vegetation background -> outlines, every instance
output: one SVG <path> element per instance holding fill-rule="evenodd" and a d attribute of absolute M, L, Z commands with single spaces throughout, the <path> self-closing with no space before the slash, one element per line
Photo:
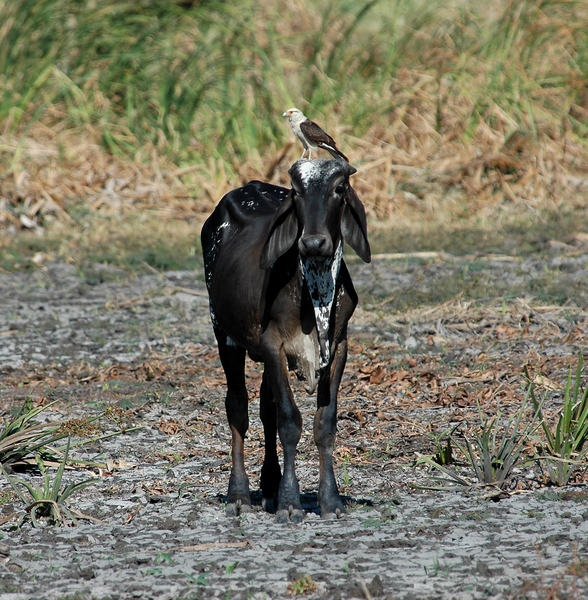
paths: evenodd
<path fill-rule="evenodd" d="M 295 105 L 330 132 L 358 169 L 353 182 L 368 209 L 375 251 L 442 250 L 459 254 L 535 252 L 570 246 L 571 252 L 588 244 L 586 208 L 588 193 L 588 3 L 584 0 L 493 0 L 488 2 L 420 0 L 269 0 L 265 2 L 206 0 L 0 0 L 0 269 L 32 268 L 53 259 L 117 263 L 129 269 L 195 267 L 199 262 L 198 225 L 226 191 L 255 177 L 287 185 L 287 170 L 301 150 L 281 112 Z"/>

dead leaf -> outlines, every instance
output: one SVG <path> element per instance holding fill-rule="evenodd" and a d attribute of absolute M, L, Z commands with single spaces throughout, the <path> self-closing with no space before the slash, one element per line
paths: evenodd
<path fill-rule="evenodd" d="M 106 464 L 108 471 L 121 470 L 136 468 L 135 464 L 129 462 L 122 458 L 113 461 L 107 459 Z"/>
<path fill-rule="evenodd" d="M 532 383 L 542 386 L 551 391 L 556 391 L 562 389 L 562 385 L 556 382 L 541 374 L 537 374 L 532 380 Z"/>
<path fill-rule="evenodd" d="M 376 369 L 370 374 L 369 382 L 377 385 L 381 383 L 386 373 L 382 366 L 378 365 Z"/>

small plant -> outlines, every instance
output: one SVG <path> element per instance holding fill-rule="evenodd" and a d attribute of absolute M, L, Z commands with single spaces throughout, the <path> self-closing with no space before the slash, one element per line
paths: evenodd
<path fill-rule="evenodd" d="M 164 563 L 173 564 L 173 560 L 169 555 L 169 554 L 162 552 L 161 552 L 157 554 L 156 559 L 157 564 L 162 564 Z"/>
<path fill-rule="evenodd" d="M 345 487 L 349 487 L 350 483 L 350 480 L 349 475 L 347 469 L 347 465 L 346 462 L 343 466 L 344 470 L 343 477 L 343 482 L 345 486 Z"/>
<path fill-rule="evenodd" d="M 305 595 L 312 592 L 316 591 L 317 586 L 310 575 L 308 575 L 300 578 L 291 582 L 288 586 L 287 590 L 289 594 L 294 595 Z"/>
<path fill-rule="evenodd" d="M 451 443 L 451 437 L 459 425 L 459 422 L 458 424 L 451 429 L 451 428 L 446 429 L 440 433 L 430 433 L 428 434 L 434 442 L 436 447 L 436 452 L 432 457 L 433 461 L 440 465 L 448 465 L 453 463 L 453 449 Z"/>
<path fill-rule="evenodd" d="M 30 517 L 33 527 L 38 527 L 38 517 L 47 517 L 55 524 L 60 526 L 67 525 L 68 518 L 74 525 L 78 523 L 74 515 L 78 517 L 92 519 L 75 510 L 68 507 L 64 504 L 71 494 L 97 482 L 95 479 L 88 479 L 81 482 L 71 483 L 61 490 L 61 483 L 63 474 L 68 458 L 70 443 L 68 438 L 67 447 L 55 477 L 52 483 L 44 462 L 38 454 L 35 458 L 43 479 L 43 485 L 36 488 L 27 482 L 11 477 L 1 464 L 0 467 L 9 483 L 26 506 L 26 513 L 19 519 L 18 528 L 22 525 L 26 517 Z M 30 500 L 26 495 L 21 486 L 25 488 L 30 495 Z"/>
<path fill-rule="evenodd" d="M 433 457 L 434 461 L 441 465 L 447 465 L 453 463 L 453 457 L 452 452 L 451 439 L 448 437 L 444 446 L 439 445 L 436 453 Z"/>
<path fill-rule="evenodd" d="M 554 430 L 551 429 L 541 409 L 541 403 L 537 400 L 532 382 L 526 368 L 525 373 L 529 387 L 529 393 L 539 416 L 539 421 L 547 441 L 542 450 L 543 455 L 536 458 L 545 465 L 551 482 L 556 485 L 562 486 L 567 484 L 572 474 L 576 470 L 588 453 L 588 446 L 586 442 L 588 438 L 588 386 L 581 395 L 581 374 L 583 363 L 583 356 L 580 352 L 574 383 L 572 388 L 572 372 L 570 368 L 565 390 L 563 406 Z"/>
<path fill-rule="evenodd" d="M 519 460 L 525 443 L 534 430 L 538 415 L 537 409 L 531 421 L 524 427 L 523 432 L 519 431 L 521 422 L 527 403 L 527 398 L 516 415 L 510 418 L 499 440 L 497 424 L 500 418 L 500 412 L 491 419 L 484 419 L 480 408 L 481 425 L 480 432 L 475 434 L 474 441 L 477 448 L 464 436 L 466 444 L 466 450 L 453 438 L 455 443 L 473 468 L 479 482 L 487 484 L 498 484 L 501 488 L 507 483 L 512 471 Z"/>
<path fill-rule="evenodd" d="M 464 436 L 465 446 L 454 436 L 450 434 L 449 438 L 465 457 L 473 469 L 479 484 L 488 485 L 493 485 L 503 488 L 508 482 L 513 470 L 520 458 L 525 443 L 536 428 L 536 422 L 538 418 L 538 407 L 533 417 L 521 431 L 520 427 L 527 402 L 526 398 L 517 414 L 511 417 L 500 435 L 498 424 L 501 416 L 499 412 L 491 419 L 485 418 L 479 406 L 481 423 L 480 430 L 474 437 L 473 442 Z M 443 472 L 449 479 L 436 478 L 437 481 L 463 487 L 471 487 L 471 484 L 431 456 L 421 456 L 416 464 L 424 463 Z M 444 487 L 435 489 L 449 489 Z"/>
<path fill-rule="evenodd" d="M 56 442 L 72 436 L 93 436 L 76 442 L 73 446 L 78 446 L 140 428 L 125 429 L 121 426 L 119 431 L 107 434 L 100 434 L 100 428 L 94 422 L 105 416 L 110 416 L 107 412 L 91 418 L 83 417 L 79 419 L 60 420 L 47 423 L 34 423 L 33 419 L 42 412 L 55 404 L 57 400 L 42 406 L 34 407 L 29 396 L 20 408 L 16 416 L 9 421 L 5 421 L 4 429 L 0 431 L 0 464 L 13 466 L 28 467 L 38 464 L 37 457 L 54 467 L 60 464 L 65 446 L 53 447 Z M 105 466 L 100 463 L 72 460 L 70 458 L 70 463 L 98 466 Z"/>
<path fill-rule="evenodd" d="M 231 564 L 227 564 L 225 568 L 226 574 L 231 574 L 239 564 L 239 560 Z"/>
<path fill-rule="evenodd" d="M 59 421 L 41 424 L 30 424 L 37 415 L 57 402 L 52 402 L 44 406 L 34 407 L 29 396 L 20 408 L 16 416 L 10 421 L 5 423 L 5 427 L 0 433 L 0 463 L 5 464 L 23 463 L 29 458 L 39 453 L 46 458 L 55 458 L 54 454 L 47 449 L 47 445 L 67 435 L 58 436 L 57 433 L 63 422 Z"/>
<path fill-rule="evenodd" d="M 426 575 L 430 577 L 436 577 L 439 573 L 439 560 L 438 553 L 433 559 L 433 563 L 431 567 L 427 568 L 427 566 L 423 564 L 423 568 L 424 570 Z"/>

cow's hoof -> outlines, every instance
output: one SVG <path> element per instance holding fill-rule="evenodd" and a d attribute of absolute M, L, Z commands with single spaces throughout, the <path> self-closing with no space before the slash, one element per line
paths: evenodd
<path fill-rule="evenodd" d="M 296 509 L 292 511 L 290 515 L 290 519 L 292 523 L 299 524 L 303 522 L 304 518 L 304 513 L 301 509 Z"/>
<path fill-rule="evenodd" d="M 236 517 L 252 512 L 252 507 L 250 503 L 243 502 L 241 499 L 238 499 L 234 502 L 228 503 L 225 511 L 227 516 Z"/>
<path fill-rule="evenodd" d="M 344 514 L 344 510 L 338 507 L 333 511 L 323 511 L 321 508 L 321 519 L 326 520 L 335 520 L 343 518 Z"/>
<path fill-rule="evenodd" d="M 295 524 L 299 524 L 303 522 L 304 518 L 304 512 L 300 509 L 296 509 L 290 505 L 287 509 L 279 509 L 276 513 L 276 523 L 284 524 L 291 522 Z"/>
<path fill-rule="evenodd" d="M 281 509 L 276 512 L 276 523 L 280 524 L 284 524 L 289 522 L 289 511 L 286 509 Z"/>

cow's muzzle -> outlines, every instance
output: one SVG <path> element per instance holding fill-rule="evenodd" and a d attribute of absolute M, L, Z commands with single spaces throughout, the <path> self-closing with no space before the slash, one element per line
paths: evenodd
<path fill-rule="evenodd" d="M 298 246 L 300 256 L 304 259 L 312 261 L 323 261 L 327 258 L 333 256 L 333 243 L 329 236 L 322 234 L 316 234 L 314 235 L 304 235 L 299 239 Z"/>

